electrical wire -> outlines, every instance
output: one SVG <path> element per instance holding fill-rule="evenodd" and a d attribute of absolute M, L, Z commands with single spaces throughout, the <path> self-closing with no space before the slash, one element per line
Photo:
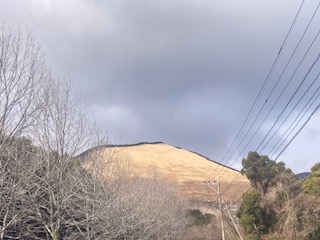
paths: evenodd
<path fill-rule="evenodd" d="M 249 118 L 250 118 L 257 103 L 268 82 L 276 64 L 282 52 L 284 44 L 283 44 L 278 53 L 277 57 L 262 86 L 243 123 L 235 138 L 233 140 L 231 145 L 228 149 L 221 162 L 224 162 L 226 158 L 235 144 L 237 139 L 240 135 L 243 130 L 248 123 Z M 249 129 L 236 148 L 232 153 L 231 158 L 243 142 L 243 141 L 254 124 L 257 120 L 264 107 L 268 101 L 271 95 L 277 86 L 280 78 L 281 78 L 288 65 L 305 35 L 310 25 L 313 20 L 315 15 L 319 8 L 320 4 L 319 2 L 316 10 L 313 15 L 299 42 L 289 60 L 285 68 L 282 72 L 278 80 L 272 89 L 268 97 L 259 111 Z M 257 149 L 259 150 L 262 145 L 269 135 L 278 121 L 279 121 L 280 117 L 285 111 L 288 107 L 290 103 L 299 90 L 303 83 L 301 83 L 289 100 L 285 107 L 279 115 L 276 122 L 269 131 L 263 140 L 259 145 Z M 313 116 L 320 106 L 320 103 L 314 110 L 307 120 L 296 133 L 286 146 L 282 150 L 279 154 L 276 159 L 280 156 L 291 143 Z M 300 7 L 293 23 L 290 28 L 289 32 L 291 36 L 291 32 L 301 11 L 305 1 L 302 1 Z M 311 48 L 314 42 L 314 40 L 305 54 L 303 59 L 300 62 L 294 73 L 289 81 L 291 80 L 307 54 Z M 229 189 L 240 177 L 240 172 L 226 189 L 224 189 L 223 193 Z M 261 150 L 263 150 L 270 141 L 273 138 L 271 137 Z M 295 106 L 296 107 L 297 105 L 306 94 L 305 92 L 299 101 Z M 283 90 L 276 102 L 280 99 L 284 91 Z M 285 44 L 287 41 L 288 33 L 284 42 Z M 265 121 L 269 114 L 267 114 L 264 121 Z M 273 109 L 276 104 L 275 103 L 271 109 Z M 313 64 L 311 68 L 312 69 L 315 64 Z M 261 124 L 258 129 L 258 131 L 261 127 Z M 245 147 L 245 149 L 248 145 L 248 142 Z M 285 122 L 289 115 L 288 115 L 284 122 Z M 310 71 L 306 74 L 309 75 Z M 290 113 L 295 109 L 293 108 Z M 249 140 L 252 141 L 253 137 Z M 233 166 L 234 162 L 230 165 Z M 288 83 L 285 88 L 286 90 Z M 309 87 L 307 91 L 311 88 Z M 278 128 L 276 132 L 280 129 Z M 254 136 L 257 134 L 255 132 Z M 276 135 L 274 133 L 272 136 Z M 240 154 L 239 156 L 235 161 L 239 158 Z M 317 36 L 319 35 L 319 31 Z"/>
<path fill-rule="evenodd" d="M 274 70 L 285 47 L 289 38 L 290 37 L 298 19 L 305 3 L 305 0 L 303 0 L 301 3 L 299 8 L 292 23 L 286 36 L 274 61 L 268 73 L 266 78 L 263 83 L 263 84 L 250 109 L 240 129 L 236 135 L 227 151 L 223 157 L 221 163 L 223 163 L 228 154 L 231 150 L 241 132 L 247 123 L 261 95 L 270 79 L 271 76 L 274 71 Z"/>
<path fill-rule="evenodd" d="M 299 90 L 316 63 L 318 62 L 320 56 L 318 54 L 318 56 L 315 60 L 312 65 L 309 69 L 306 75 L 303 79 L 294 93 L 289 100 L 284 108 L 279 115 L 276 122 L 275 121 L 273 125 L 270 129 L 265 136 L 262 141 L 257 148 L 256 151 L 259 151 L 259 149 L 265 140 L 273 129 L 280 118 L 280 117 L 284 112 L 287 108 L 290 103 Z M 320 29 L 310 45 L 308 49 L 305 53 L 303 57 L 300 61 L 294 72 L 291 76 L 285 87 L 282 91 L 275 103 L 274 103 L 272 107 L 267 115 L 267 117 L 274 108 L 278 102 L 280 98 L 284 93 L 287 88 L 291 82 L 297 71 L 306 57 L 315 42 L 318 38 L 320 34 Z M 319 8 L 320 4 L 320 2 L 318 6 Z"/>
<path fill-rule="evenodd" d="M 275 161 L 280 157 L 287 148 L 297 136 L 306 125 L 311 119 L 312 117 L 319 108 L 320 106 L 320 104 L 318 104 L 318 106 L 316 108 L 308 118 L 307 120 L 300 128 L 288 143 L 282 150 L 275 159 Z"/>
<path fill-rule="evenodd" d="M 298 101 L 291 110 L 282 122 L 278 127 L 276 130 L 269 139 L 264 145 L 260 151 L 258 152 L 261 152 L 267 147 L 271 140 L 275 137 L 276 133 L 278 133 L 282 127 L 286 122 L 289 118 L 289 117 L 294 111 L 302 101 L 303 99 L 311 89 L 312 87 L 319 78 L 319 73 L 317 76 L 308 87 L 306 91 L 303 94 Z M 317 91 L 319 91 L 319 86 L 316 91 L 314 93 L 310 98 L 308 102 L 306 103 L 309 103 L 312 98 L 313 98 Z M 306 108 L 306 104 L 302 109 L 301 111 Z"/>
<path fill-rule="evenodd" d="M 259 131 L 266 121 L 277 104 L 292 81 L 293 77 L 302 63 L 305 59 L 310 50 L 314 44 L 320 33 L 320 31 L 318 31 L 318 33 L 309 46 L 303 57 L 299 63 L 296 69 L 290 78 L 285 85 L 285 86 L 276 100 L 259 126 L 253 134 L 242 150 L 237 157 L 230 166 L 234 166 L 233 165 L 243 153 Z M 276 83 L 272 89 L 267 99 L 268 100 L 271 96 L 279 82 L 284 72 L 287 68 L 303 38 L 304 38 L 306 32 L 305 30 L 302 36 L 301 36 L 299 41 L 294 51 L 291 55 L 289 60 L 288 60 L 286 65 Z M 318 61 L 319 60 L 319 56 L 318 56 L 308 71 L 307 75 L 308 75 Z M 251 126 L 253 128 L 254 124 L 262 111 L 267 101 L 265 101 L 265 102 L 260 110 L 258 115 L 256 116 L 255 121 Z M 308 27 L 310 26 L 311 22 L 314 18 L 315 13 L 316 13 L 320 5 L 320 2 L 308 25 Z M 298 90 L 298 88 L 293 95 L 292 98 L 294 97 Z M 303 79 L 302 83 L 304 82 L 307 76 Z M 291 102 L 291 98 L 287 105 Z M 259 145 L 258 149 L 261 146 Z M 300 86 L 301 88 L 301 83 Z"/>

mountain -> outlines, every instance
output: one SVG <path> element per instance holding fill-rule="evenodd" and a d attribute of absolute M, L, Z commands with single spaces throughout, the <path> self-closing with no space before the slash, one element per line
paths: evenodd
<path fill-rule="evenodd" d="M 222 165 L 203 156 L 197 153 L 180 148 L 165 144 L 161 142 L 149 143 L 144 142 L 130 145 L 119 145 L 103 146 L 97 147 L 103 152 L 105 156 L 109 156 L 109 152 L 117 152 L 129 159 L 130 164 L 133 175 L 141 177 L 150 177 L 150 174 L 159 174 L 171 184 L 177 188 L 179 197 L 185 199 L 206 202 L 216 200 L 218 196 L 216 192 L 218 190 L 216 182 L 218 177 L 220 182 L 220 190 L 222 194 L 222 198 L 226 201 L 235 201 L 239 199 L 243 193 L 250 189 L 250 184 L 246 177 L 242 176 L 239 171 Z M 210 180 L 213 184 L 211 187 L 204 185 L 204 182 Z"/>
<path fill-rule="evenodd" d="M 304 172 L 302 173 L 296 174 L 296 177 L 300 179 L 304 179 L 311 173 L 309 172 Z"/>

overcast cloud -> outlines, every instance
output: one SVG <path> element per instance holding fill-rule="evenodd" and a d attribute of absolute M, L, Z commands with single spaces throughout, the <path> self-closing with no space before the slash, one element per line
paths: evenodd
<path fill-rule="evenodd" d="M 268 73 L 300 5 L 301 0 L 271 0 L 267 1 L 247 0 L 240 1 L 192 0 L 67 0 L 0 0 L 0 18 L 5 24 L 16 28 L 19 23 L 22 28 L 29 27 L 45 53 L 47 63 L 58 76 L 70 75 L 75 84 L 95 112 L 97 121 L 102 128 L 107 131 L 111 139 L 119 143 L 135 143 L 145 141 L 162 141 L 169 144 L 198 152 L 216 161 L 221 161 L 241 126 Z M 283 161 L 296 172 L 308 171 L 314 163 L 320 161 L 320 151 L 318 146 L 320 141 L 320 118 L 318 112 L 278 160 Z M 301 15 L 302 22 L 297 25 L 297 29 L 304 29 L 304 23 L 314 9 L 315 1 L 308 1 Z M 241 160 L 249 150 L 255 150 L 256 145 L 252 143 L 246 149 L 239 159 L 236 158 L 241 149 L 229 160 L 236 163 L 232 166 L 239 168 Z M 268 129 L 264 126 L 253 141 L 260 142 Z M 292 33 L 293 42 L 297 42 L 298 37 Z M 280 110 L 284 103 L 275 105 Z"/>

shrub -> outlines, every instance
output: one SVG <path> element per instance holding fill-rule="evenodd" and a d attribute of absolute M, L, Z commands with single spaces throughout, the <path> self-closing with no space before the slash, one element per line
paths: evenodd
<path fill-rule="evenodd" d="M 196 209 L 197 210 L 190 210 L 189 209 L 188 214 L 192 219 L 193 220 L 191 225 L 203 226 L 206 225 L 210 224 L 212 221 L 212 215 L 210 214 L 203 214 L 200 210 Z"/>

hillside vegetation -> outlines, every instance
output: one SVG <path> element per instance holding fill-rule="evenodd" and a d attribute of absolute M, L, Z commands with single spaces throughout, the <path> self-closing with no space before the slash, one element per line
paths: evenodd
<path fill-rule="evenodd" d="M 241 175 L 239 171 L 232 169 L 210 160 L 196 153 L 169 145 L 158 142 L 156 143 L 145 143 L 130 145 L 101 147 L 100 150 L 107 156 L 112 152 L 116 152 L 120 153 L 130 161 L 130 170 L 133 175 L 143 177 L 147 177 L 150 173 L 159 175 L 167 180 L 173 186 L 177 188 L 179 197 L 186 200 L 199 200 L 204 202 L 216 200 L 217 196 L 214 192 L 203 185 L 203 181 L 209 180 L 214 181 L 219 173 L 222 193 L 237 176 L 238 180 L 233 184 L 224 193 L 222 198 L 226 201 L 232 201 L 235 195 L 240 196 L 249 189 L 250 184 L 247 178 Z"/>
<path fill-rule="evenodd" d="M 117 240 L 130 239 L 186 239 L 183 236 L 187 221 L 184 203 L 177 199 L 175 191 L 166 181 L 158 177 L 140 178 L 133 178 L 128 174 L 127 161 L 116 154 L 103 155 L 103 161 L 99 161 L 101 154 L 95 150 L 86 156 L 86 162 L 90 162 L 90 168 L 84 169 L 77 155 L 86 149 L 91 149 L 95 146 L 106 144 L 105 138 L 90 120 L 89 114 L 83 101 L 73 92 L 71 80 L 58 80 L 46 66 L 40 49 L 34 41 L 31 33 L 25 34 L 19 30 L 15 31 L 7 28 L 3 24 L 0 28 L 0 240 L 18 239 L 29 240 L 39 239 L 56 240 L 113 239 Z"/>
<path fill-rule="evenodd" d="M 311 168 L 311 172 L 306 179 L 300 180 L 294 175 L 290 169 L 286 168 L 283 162 L 277 163 L 266 156 L 260 155 L 255 152 L 250 152 L 247 157 L 243 159 L 243 166 L 242 173 L 246 175 L 250 181 L 253 188 L 244 197 L 238 215 L 242 227 L 247 239 L 252 240 L 266 239 L 279 240 L 315 240 L 320 239 L 320 178 L 320 162 Z"/>
<path fill-rule="evenodd" d="M 45 64 L 44 56 L 28 31 L 25 35 L 21 30 L 14 31 L 3 24 L 0 28 L 0 240 L 20 239 L 29 240 L 37 239 L 58 240 L 137 239 L 204 239 L 217 229 L 215 217 L 190 210 L 185 199 L 199 199 L 205 201 L 215 198 L 214 194 L 205 196 L 201 182 L 206 178 L 210 179 L 218 165 L 194 153 L 163 144 L 141 145 L 136 148 L 109 147 L 101 149 L 95 146 L 108 146 L 107 137 L 100 134 L 84 102 L 74 91 L 71 80 L 57 78 Z M 225 176 L 221 180 L 224 186 L 239 172 L 231 169 L 222 168 Z M 79 154 L 88 149 L 85 154 Z M 244 177 L 243 182 L 248 184 Z"/>
<path fill-rule="evenodd" d="M 117 240 L 150 239 L 182 240 L 207 239 L 221 240 L 221 231 L 229 239 L 237 239 L 232 215 L 228 221 L 225 213 L 230 209 L 225 204 L 217 210 L 212 202 L 217 199 L 216 191 L 201 183 L 209 180 L 214 181 L 218 175 L 224 202 L 236 200 L 245 193 L 238 215 L 245 239 L 292 240 L 320 240 L 320 163 L 312 167 L 311 172 L 305 180 L 299 180 L 283 163 L 279 163 L 251 151 L 243 161 L 243 168 L 241 172 L 225 167 L 198 154 L 162 143 L 121 146 L 109 146 L 105 136 L 101 136 L 84 103 L 74 92 L 70 79 L 60 80 L 46 67 L 43 55 L 29 32 L 25 34 L 19 30 L 13 31 L 3 24 L 0 29 L 0 240 L 20 239 L 27 240 L 39 239 L 56 240 L 88 240 L 111 239 Z M 198 201 L 210 208 L 211 212 L 206 212 L 190 207 L 189 201 Z M 225 223 L 220 225 L 221 218 Z M 251 184 L 252 190 L 247 192 Z"/>

